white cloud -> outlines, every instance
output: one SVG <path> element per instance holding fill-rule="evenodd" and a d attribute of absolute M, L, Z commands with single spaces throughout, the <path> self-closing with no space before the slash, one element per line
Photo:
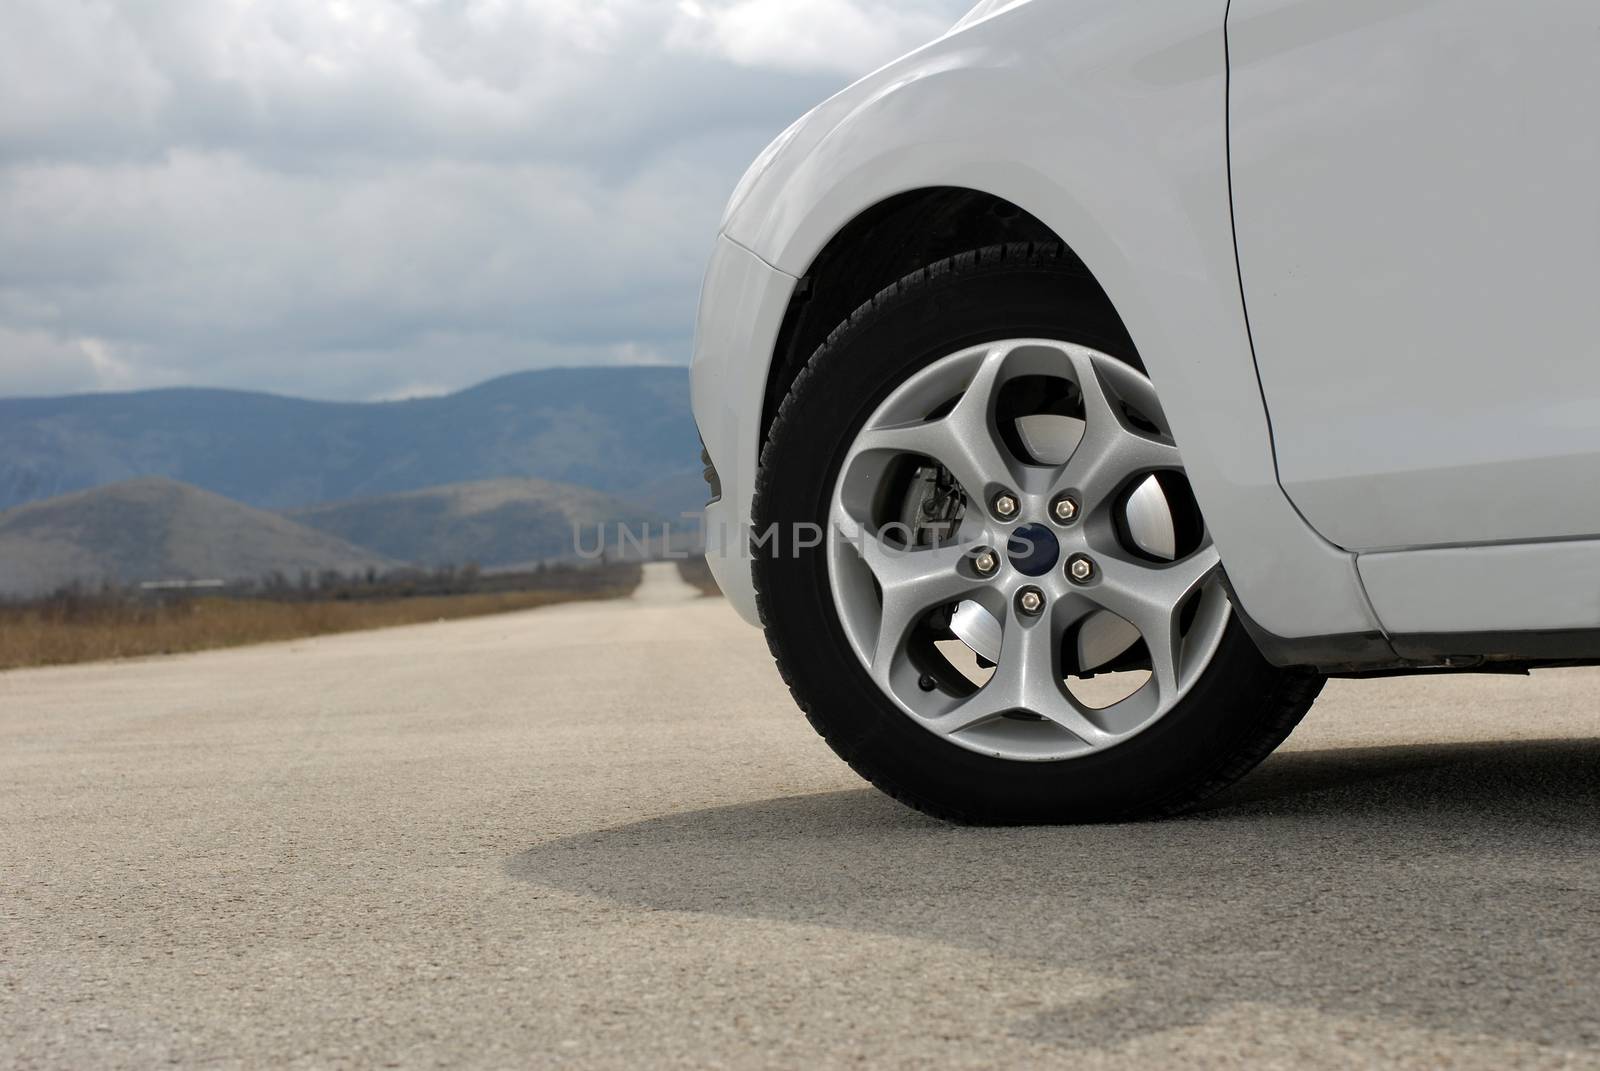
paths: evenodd
<path fill-rule="evenodd" d="M 142 372 L 153 372 L 158 380 L 163 370 L 152 368 L 141 370 L 120 356 L 114 347 L 101 339 L 89 337 L 63 337 L 46 330 L 15 330 L 0 325 L 0 382 L 7 383 L 7 394 L 34 395 L 125 389 L 147 378 Z"/>
<path fill-rule="evenodd" d="M 680 47 L 691 47 L 724 57 L 744 67 L 860 75 L 943 33 L 954 19 L 946 13 L 880 3 L 863 3 L 856 0 L 736 0 L 732 3 L 714 4 L 685 0 L 679 5 L 680 18 L 669 41 Z"/>
<path fill-rule="evenodd" d="M 478 378 L 544 364 L 686 359 L 697 287 L 722 203 L 750 156 L 791 119 L 844 81 L 944 28 L 965 0 L 909 0 L 898 9 L 872 0 L 702 0 L 698 13 L 663 0 L 170 0 L 159 5 L 93 0 L 10 0 L 0 12 L 0 394 L 191 383 L 255 387 L 327 397 L 369 397 L 463 386 Z"/>

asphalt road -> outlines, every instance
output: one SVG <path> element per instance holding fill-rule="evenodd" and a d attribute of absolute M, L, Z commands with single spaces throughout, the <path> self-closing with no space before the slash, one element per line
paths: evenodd
<path fill-rule="evenodd" d="M 70 1067 L 180 1065 L 429 1066 L 1174 1066 L 1600 1067 L 1600 672 L 1334 683 L 1283 752 L 1196 817 L 1160 824 L 1009 830 L 948 828 L 877 796 L 832 758 L 789 704 L 758 637 L 717 600 L 685 601 L 673 577 L 654 572 L 640 599 L 181 657 L 0 675 L 0 1065 Z"/>

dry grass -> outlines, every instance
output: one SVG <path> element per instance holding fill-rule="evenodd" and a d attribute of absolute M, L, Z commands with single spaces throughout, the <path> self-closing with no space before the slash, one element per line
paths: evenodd
<path fill-rule="evenodd" d="M 703 597 L 720 597 L 722 593 L 713 576 L 703 554 L 678 560 L 677 565 L 681 578 L 687 583 L 699 589 Z"/>
<path fill-rule="evenodd" d="M 0 670 L 185 652 L 524 610 L 569 601 L 627 595 L 637 583 L 638 567 L 614 572 L 588 586 L 567 585 L 538 590 L 339 601 L 283 601 L 242 598 L 196 598 L 156 605 L 106 598 L 56 599 L 32 605 L 0 606 Z"/>

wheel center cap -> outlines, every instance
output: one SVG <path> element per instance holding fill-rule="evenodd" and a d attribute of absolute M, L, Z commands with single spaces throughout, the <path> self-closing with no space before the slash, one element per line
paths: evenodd
<path fill-rule="evenodd" d="M 1060 547 L 1057 537 L 1051 529 L 1041 524 L 1030 524 L 1016 529 L 1011 535 L 1007 544 L 1008 557 L 1012 566 L 1025 575 L 1035 577 L 1044 575 L 1054 568 L 1060 556 Z"/>

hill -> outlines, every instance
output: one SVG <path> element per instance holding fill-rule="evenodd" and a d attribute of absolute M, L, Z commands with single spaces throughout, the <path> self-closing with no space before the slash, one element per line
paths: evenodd
<path fill-rule="evenodd" d="M 651 507 L 670 515 L 702 504 L 696 432 L 689 412 L 687 369 L 655 366 L 542 370 L 506 376 L 449 396 L 388 403 L 326 403 L 251 392 L 189 389 L 0 400 L 0 508 L 149 475 L 178 480 L 257 507 L 281 510 L 491 478 L 536 477 L 650 500 Z"/>
<path fill-rule="evenodd" d="M 302 570 L 347 572 L 396 565 L 382 556 L 276 515 L 164 478 L 145 478 L 29 504 L 0 513 L 0 593 L 16 596 L 44 594 L 75 581 L 132 584 L 153 580 L 257 578 L 278 571 L 295 578 Z"/>
<path fill-rule="evenodd" d="M 585 548 L 598 546 L 596 527 L 604 524 L 608 542 L 613 542 L 614 523 L 620 522 L 639 532 L 646 523 L 659 532 L 661 519 L 648 510 L 592 490 L 539 479 L 519 478 L 465 483 L 323 505 L 290 513 L 295 521 L 397 559 L 427 565 L 475 563 L 486 568 L 571 556 L 574 551 L 573 525 L 580 526 Z"/>

